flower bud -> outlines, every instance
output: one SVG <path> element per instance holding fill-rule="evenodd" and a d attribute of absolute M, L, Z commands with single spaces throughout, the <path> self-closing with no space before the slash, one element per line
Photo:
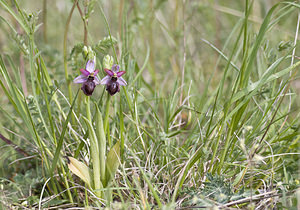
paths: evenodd
<path fill-rule="evenodd" d="M 93 60 L 96 64 L 96 54 L 90 46 L 85 46 L 82 48 L 82 52 L 84 56 L 87 60 Z"/>
<path fill-rule="evenodd" d="M 96 55 L 92 48 L 89 46 L 88 49 L 88 57 L 87 55 L 88 60 L 93 60 L 96 64 Z"/>
<path fill-rule="evenodd" d="M 109 55 L 106 55 L 103 59 L 103 68 L 106 69 L 111 69 L 113 65 L 113 61 L 114 61 L 113 57 Z"/>
<path fill-rule="evenodd" d="M 88 53 L 88 49 L 87 46 L 84 46 L 83 49 L 84 57 L 87 57 Z"/>

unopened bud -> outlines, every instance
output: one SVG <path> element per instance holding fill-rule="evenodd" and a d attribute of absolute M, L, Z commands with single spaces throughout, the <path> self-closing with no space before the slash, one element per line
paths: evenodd
<path fill-rule="evenodd" d="M 114 60 L 112 56 L 108 55 L 106 55 L 103 59 L 103 68 L 110 69 L 112 68 Z"/>

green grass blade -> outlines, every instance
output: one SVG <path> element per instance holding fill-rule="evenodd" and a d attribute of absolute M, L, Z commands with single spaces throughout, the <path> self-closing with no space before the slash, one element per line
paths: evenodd
<path fill-rule="evenodd" d="M 71 106 L 68 113 L 67 118 L 64 123 L 63 126 L 63 128 L 59 138 L 58 141 L 54 156 L 52 163 L 51 169 L 50 172 L 51 176 L 53 176 L 53 173 L 56 167 L 61 151 L 65 136 L 65 134 L 67 130 L 68 123 L 69 123 L 73 108 L 79 92 L 79 88 L 74 98 Z"/>

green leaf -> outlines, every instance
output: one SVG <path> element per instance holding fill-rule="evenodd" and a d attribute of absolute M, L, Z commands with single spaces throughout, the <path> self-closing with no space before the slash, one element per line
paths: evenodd
<path fill-rule="evenodd" d="M 89 188 L 91 185 L 91 177 L 90 175 L 88 166 L 87 166 L 83 163 L 72 157 L 66 157 L 66 158 L 68 162 L 68 168 L 76 175 L 81 178 L 84 182 L 88 184 Z"/>
<path fill-rule="evenodd" d="M 120 142 L 118 141 L 112 148 L 109 152 L 107 156 L 106 165 L 106 184 L 110 181 L 115 174 L 119 166 L 120 162 Z"/>
<path fill-rule="evenodd" d="M 102 198 L 102 194 L 99 190 L 103 188 L 103 184 L 101 181 L 100 168 L 99 149 L 96 134 L 91 122 L 87 119 L 88 118 L 83 117 L 88 127 L 89 132 L 90 144 L 90 148 L 92 160 L 93 167 L 94 183 L 94 189 L 99 191 L 96 191 L 96 195 L 100 198 Z"/>

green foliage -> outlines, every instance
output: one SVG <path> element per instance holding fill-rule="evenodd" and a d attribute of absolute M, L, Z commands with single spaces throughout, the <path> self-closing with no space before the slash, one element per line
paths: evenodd
<path fill-rule="evenodd" d="M 83 54 L 83 49 L 84 45 L 83 43 L 79 43 L 75 45 L 72 49 L 70 55 L 70 59 L 72 68 L 74 71 L 83 66 L 84 66 L 84 62 L 78 57 Z"/>
<path fill-rule="evenodd" d="M 108 50 L 112 48 L 113 46 L 117 44 L 117 39 L 112 36 L 111 39 L 108 35 L 108 37 L 104 37 L 103 39 L 98 41 L 98 43 L 93 46 L 93 49 L 97 52 L 103 54 L 101 55 L 105 55 L 109 53 Z"/>
<path fill-rule="evenodd" d="M 83 67 L 88 59 L 86 55 L 84 53 L 84 44 L 82 43 L 77 43 L 72 49 L 70 54 L 69 61 L 72 63 L 70 64 L 73 70 L 77 72 L 78 70 L 79 69 Z M 113 46 L 117 44 L 117 39 L 113 37 L 111 41 L 110 37 L 104 37 L 103 39 L 98 41 L 98 43 L 91 46 L 92 49 L 97 53 L 97 57 L 98 57 L 100 61 L 105 55 L 109 54 L 110 51 L 109 51 Z"/>
<path fill-rule="evenodd" d="M 209 207 L 209 206 L 213 207 L 217 204 L 224 204 L 246 198 L 252 195 L 250 191 L 245 192 L 245 188 L 241 188 L 239 191 L 235 192 L 231 182 L 226 180 L 224 176 L 214 175 L 207 173 L 207 181 L 202 183 L 204 185 L 200 188 L 195 188 L 185 189 L 181 192 L 181 196 L 188 195 L 188 200 L 184 204 L 184 206 L 204 206 Z"/>
<path fill-rule="evenodd" d="M 203 183 L 204 185 L 204 190 L 203 194 L 216 201 L 219 203 L 224 203 L 228 202 L 233 195 L 233 190 L 230 182 L 226 182 L 224 178 L 224 177 L 216 175 L 214 176 L 208 173 L 207 176 L 208 181 Z"/>
<path fill-rule="evenodd" d="M 27 169 L 24 173 L 20 172 L 16 174 L 13 178 L 13 181 L 2 179 L 1 178 L 0 185 L 2 193 L 0 195 L 1 200 L 5 200 L 9 202 L 6 204 L 13 203 L 18 203 L 21 199 L 25 207 L 26 206 L 32 206 L 38 202 L 39 198 L 39 193 L 43 185 L 44 181 L 43 177 L 41 175 L 41 170 L 38 168 L 29 168 L 31 169 Z"/>
<path fill-rule="evenodd" d="M 79 161 L 72 157 L 66 157 L 67 159 L 68 167 L 73 173 L 79 177 L 90 187 L 92 186 L 92 182 L 90 174 L 90 171 L 88 167 L 83 163 Z"/>
<path fill-rule="evenodd" d="M 107 155 L 106 164 L 106 184 L 109 183 L 110 180 L 111 182 L 112 176 L 113 178 L 120 164 L 120 142 L 118 141 L 111 149 L 108 153 Z"/>

